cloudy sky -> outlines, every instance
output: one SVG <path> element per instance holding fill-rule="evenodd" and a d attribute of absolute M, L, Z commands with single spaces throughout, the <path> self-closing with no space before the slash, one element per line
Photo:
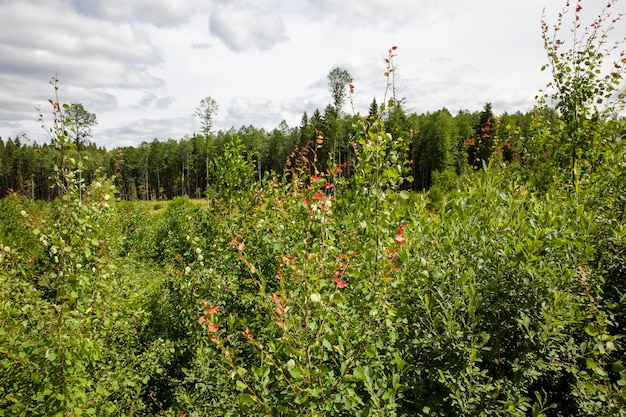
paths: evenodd
<path fill-rule="evenodd" d="M 325 76 L 336 66 L 348 70 L 355 81 L 354 110 L 365 114 L 373 98 L 381 101 L 385 90 L 384 59 L 390 46 L 397 46 L 396 66 L 398 95 L 405 98 L 407 110 L 422 113 L 446 107 L 454 113 L 463 109 L 477 111 L 490 101 L 497 113 L 531 109 L 538 90 L 546 85 L 548 74 L 539 70 L 546 60 L 540 35 L 541 15 L 546 4 L 549 21 L 554 21 L 565 0 L 105 0 L 0 0 L 0 137 L 5 139 L 25 132 L 39 143 L 47 139 L 37 120 L 36 105 L 50 119 L 51 77 L 59 73 L 61 102 L 78 102 L 97 115 L 98 125 L 92 132 L 94 142 L 109 149 L 154 140 L 177 139 L 201 130 L 194 112 L 202 98 L 212 96 L 219 106 L 213 129 L 226 129 L 250 124 L 272 130 L 283 120 L 296 127 L 305 111 L 310 115 L 317 107 L 322 111 L 331 100 Z M 590 9 L 605 1 L 588 0 Z M 616 12 L 626 10 L 622 2 Z"/>

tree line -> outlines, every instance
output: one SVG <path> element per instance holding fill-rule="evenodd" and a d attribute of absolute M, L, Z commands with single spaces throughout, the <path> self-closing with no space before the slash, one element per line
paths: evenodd
<path fill-rule="evenodd" d="M 350 176 L 350 162 L 354 155 L 354 138 L 359 135 L 358 120 L 361 116 L 342 113 L 335 105 L 329 104 L 322 113 L 317 109 L 310 117 L 305 111 L 298 126 L 292 127 L 283 121 L 271 131 L 251 125 L 211 132 L 211 125 L 203 124 L 203 132 L 178 139 L 159 140 L 107 150 L 88 140 L 88 131 L 77 134 L 71 150 L 76 160 L 80 160 L 85 183 L 89 183 L 99 175 L 114 178 L 122 199 L 129 200 L 166 200 L 185 195 L 194 198 L 201 198 L 208 187 L 221 180 L 215 176 L 215 159 L 223 155 L 225 144 L 239 140 L 256 166 L 255 178 L 261 182 L 268 174 L 283 175 L 291 157 L 309 144 L 315 144 L 317 167 L 321 172 L 335 166 L 345 176 Z M 454 115 L 445 108 L 427 114 L 407 113 L 400 102 L 382 116 L 380 108 L 374 99 L 366 119 L 383 118 L 389 133 L 409 141 L 410 172 L 414 180 L 405 187 L 420 190 L 428 189 L 433 183 L 433 173 L 446 171 L 459 174 L 468 167 L 479 167 L 497 150 L 501 150 L 504 158 L 510 161 L 518 159 L 530 134 L 532 112 L 494 115 L 488 102 L 481 111 L 461 111 Z M 52 200 L 61 194 L 51 179 L 61 159 L 61 152 L 53 143 L 38 144 L 17 136 L 6 140 L 0 139 L 0 195 L 14 192 L 32 199 Z M 79 130 L 85 127 L 79 124 Z"/>

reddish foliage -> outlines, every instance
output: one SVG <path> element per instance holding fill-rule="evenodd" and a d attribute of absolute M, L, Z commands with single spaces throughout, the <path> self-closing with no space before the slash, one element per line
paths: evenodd
<path fill-rule="evenodd" d="M 339 279 L 336 275 L 334 278 L 334 282 L 336 283 L 336 287 L 340 289 L 341 289 L 345 288 L 347 284 L 346 281 Z"/>
<path fill-rule="evenodd" d="M 219 306 L 217 305 L 209 306 L 209 304 L 205 301 L 207 300 L 202 300 L 203 306 L 207 314 L 211 315 L 216 314 L 219 308 Z"/>
<path fill-rule="evenodd" d="M 253 334 L 251 334 L 249 327 L 245 327 L 247 328 L 245 330 L 241 332 L 244 336 L 250 340 L 252 340 L 254 338 Z"/>

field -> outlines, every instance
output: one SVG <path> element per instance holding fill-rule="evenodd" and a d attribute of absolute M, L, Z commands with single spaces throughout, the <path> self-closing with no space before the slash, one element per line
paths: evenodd
<path fill-rule="evenodd" d="M 291 153 L 282 171 L 264 171 L 238 138 L 224 142 L 222 155 L 203 158 L 205 198 L 177 197 L 169 201 L 125 201 L 123 197 L 168 195 L 145 188 L 125 193 L 115 186 L 119 178 L 87 174 L 77 146 L 67 133 L 74 127 L 62 110 L 72 108 L 51 100 L 55 111 L 50 131 L 57 162 L 53 167 L 50 201 L 36 200 L 32 176 L 30 193 L 10 191 L 0 201 L 0 416 L 622 416 L 626 415 L 626 143 L 625 94 L 618 90 L 626 62 L 622 52 L 609 74 L 603 74 L 599 20 L 564 54 L 563 44 L 544 23 L 543 36 L 554 80 L 530 116 L 527 131 L 515 130 L 490 114 L 468 140 L 450 132 L 438 143 L 423 133 L 424 160 L 439 162 L 421 170 L 423 191 L 413 191 L 415 129 L 406 129 L 410 137 L 394 134 L 405 117 L 400 103 L 391 99 L 367 116 L 344 117 L 343 154 L 336 156 L 327 145 L 323 170 L 317 153 L 324 145 L 324 131 L 316 130 L 313 138 Z M 450 125 L 451 116 L 438 111 L 431 120 L 415 118 L 424 131 Z M 564 24 L 560 15 L 554 33 Z"/>

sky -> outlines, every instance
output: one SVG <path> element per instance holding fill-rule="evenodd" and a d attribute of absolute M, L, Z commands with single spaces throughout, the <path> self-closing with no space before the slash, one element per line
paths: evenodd
<path fill-rule="evenodd" d="M 203 98 L 212 97 L 219 107 L 214 119 L 214 131 L 250 125 L 271 130 L 284 120 L 290 126 L 298 126 L 304 112 L 322 111 L 331 101 L 326 75 L 335 67 L 347 70 L 354 80 L 353 106 L 347 103 L 343 111 L 366 114 L 372 99 L 383 100 L 386 84 L 384 59 L 392 46 L 397 46 L 394 57 L 397 97 L 403 98 L 407 112 L 426 113 L 446 108 L 454 114 L 461 110 L 480 111 L 490 101 L 496 114 L 531 110 L 538 92 L 549 80 L 549 73 L 540 70 L 547 61 L 541 37 L 541 21 L 544 8 L 547 21 L 553 23 L 566 0 L 143 0 L 0 0 L 0 136 L 5 140 L 25 133 L 30 140 L 42 143 L 49 139 L 38 121 L 38 106 L 49 125 L 52 113 L 48 100 L 55 96 L 50 81 L 58 73 L 60 103 L 80 103 L 97 117 L 98 124 L 92 130 L 92 142 L 108 149 L 158 140 L 178 139 L 201 132 L 200 120 L 193 114 Z M 596 16 L 605 0 L 586 0 L 581 3 Z M 614 5 L 615 12 L 626 12 L 624 2 Z"/>

